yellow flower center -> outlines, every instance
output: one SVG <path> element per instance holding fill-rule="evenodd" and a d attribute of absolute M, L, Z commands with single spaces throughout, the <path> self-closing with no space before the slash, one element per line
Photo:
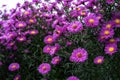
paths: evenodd
<path fill-rule="evenodd" d="M 19 77 L 16 77 L 15 80 L 19 80 Z"/>
<path fill-rule="evenodd" d="M 89 23 L 94 23 L 94 19 L 89 19 Z"/>
<path fill-rule="evenodd" d="M 60 34 L 60 31 L 58 30 L 54 31 L 58 34 Z"/>
<path fill-rule="evenodd" d="M 106 27 L 107 28 L 111 28 L 111 24 L 107 24 Z"/>
<path fill-rule="evenodd" d="M 101 36 L 100 39 L 104 40 L 106 38 L 103 36 Z"/>
<path fill-rule="evenodd" d="M 78 25 L 74 24 L 73 23 L 72 28 L 76 29 L 78 27 L 76 26 Z"/>
<path fill-rule="evenodd" d="M 81 11 L 81 15 L 85 15 L 86 14 L 85 11 Z"/>
<path fill-rule="evenodd" d="M 115 39 L 110 39 L 109 42 L 115 42 Z"/>
<path fill-rule="evenodd" d="M 30 23 L 34 23 L 34 20 L 32 19 L 29 20 Z"/>
<path fill-rule="evenodd" d="M 77 11 L 78 9 L 78 11 L 82 9 L 80 8 L 76 8 Z"/>
<path fill-rule="evenodd" d="M 97 62 L 100 63 L 102 62 L 102 59 L 98 59 Z"/>
<path fill-rule="evenodd" d="M 50 48 L 47 48 L 48 51 L 50 51 Z"/>
<path fill-rule="evenodd" d="M 47 41 L 50 42 L 52 41 L 52 38 L 48 38 Z"/>
<path fill-rule="evenodd" d="M 115 19 L 115 23 L 117 24 L 120 24 L 120 19 Z"/>
<path fill-rule="evenodd" d="M 25 39 L 21 38 L 18 40 L 22 41 Z"/>
<path fill-rule="evenodd" d="M 114 50 L 114 47 L 110 47 L 109 50 L 111 52 L 115 51 Z"/>
<path fill-rule="evenodd" d="M 82 57 L 82 55 L 79 51 L 79 53 L 77 53 L 77 57 L 80 58 Z"/>
<path fill-rule="evenodd" d="M 99 19 L 101 19 L 101 16 L 96 17 Z"/>
<path fill-rule="evenodd" d="M 55 59 L 55 62 L 59 62 L 59 59 Z"/>
<path fill-rule="evenodd" d="M 103 33 L 106 35 L 109 35 L 110 33 L 111 32 L 107 30 Z"/>
<path fill-rule="evenodd" d="M 15 66 L 14 64 L 12 67 L 13 69 L 17 67 Z"/>
<path fill-rule="evenodd" d="M 36 32 L 35 31 L 31 31 L 31 34 L 35 34 Z"/>
<path fill-rule="evenodd" d="M 21 27 L 25 26 L 21 23 L 17 26 Z"/>
<path fill-rule="evenodd" d="M 42 70 L 46 70 L 47 68 L 48 67 L 44 66 L 43 65 Z"/>
<path fill-rule="evenodd" d="M 27 15 L 30 13 L 27 11 L 25 11 L 24 14 Z"/>

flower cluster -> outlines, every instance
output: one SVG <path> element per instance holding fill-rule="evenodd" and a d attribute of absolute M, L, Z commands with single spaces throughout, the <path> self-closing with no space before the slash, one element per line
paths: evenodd
<path fill-rule="evenodd" d="M 92 69 L 97 66 L 101 66 L 105 64 L 110 65 L 107 63 L 108 57 L 114 57 L 114 55 L 118 55 L 120 47 L 119 45 L 120 43 L 120 0 L 105 0 L 107 1 L 99 0 L 58 0 L 54 1 L 46 0 L 33 0 L 30 2 L 26 1 L 22 4 L 18 3 L 15 8 L 11 9 L 9 13 L 5 12 L 0 15 L 0 52 L 0 67 L 7 66 L 8 70 L 12 73 L 18 73 L 13 76 L 9 75 L 10 79 L 16 80 L 34 80 L 38 79 L 43 80 L 79 80 L 83 78 L 82 72 L 85 72 L 85 80 L 92 79 L 90 80 L 95 80 L 99 79 L 97 72 L 102 72 L 103 68 L 98 67 L 100 71 L 96 71 L 97 74 L 97 78 L 89 78 L 96 74 L 91 74 L 95 71 L 90 71 L 90 67 Z M 106 73 L 109 67 L 107 66 L 104 71 L 107 75 L 111 73 Z M 3 76 L 3 79 L 6 80 L 6 77 Z M 21 75 L 26 77 L 22 79 Z M 113 79 L 111 78 L 102 78 L 105 79 Z M 23 54 L 25 53 L 32 53 L 30 54 Z M 88 76 L 88 72 L 89 74 L 90 76 Z"/>

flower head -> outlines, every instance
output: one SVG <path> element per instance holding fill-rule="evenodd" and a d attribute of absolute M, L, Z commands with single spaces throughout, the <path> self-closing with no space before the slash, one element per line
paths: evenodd
<path fill-rule="evenodd" d="M 21 76 L 17 74 L 14 78 L 13 80 L 21 80 Z"/>
<path fill-rule="evenodd" d="M 100 34 L 100 36 L 102 36 L 106 39 L 113 37 L 114 33 L 114 29 L 101 29 Z"/>
<path fill-rule="evenodd" d="M 21 22 L 16 23 L 15 26 L 18 28 L 22 28 L 26 27 L 26 23 L 21 21 Z"/>
<path fill-rule="evenodd" d="M 112 55 L 117 52 L 117 44 L 107 44 L 105 47 L 105 53 L 111 55 Z"/>
<path fill-rule="evenodd" d="M 50 51 L 52 46 L 48 45 L 46 45 L 45 47 L 44 45 L 43 52 L 45 53 L 49 53 Z"/>
<path fill-rule="evenodd" d="M 55 65 L 58 64 L 60 64 L 58 63 L 62 60 L 61 59 L 59 56 L 55 56 L 54 59 L 53 57 L 51 63 Z"/>
<path fill-rule="evenodd" d="M 48 63 L 43 63 L 39 65 L 38 69 L 39 73 L 43 74 L 47 74 L 51 69 L 51 65 Z"/>
<path fill-rule="evenodd" d="M 120 27 L 120 18 L 116 18 L 113 20 L 116 27 Z"/>
<path fill-rule="evenodd" d="M 67 80 L 81 80 L 75 76 L 71 76 L 66 79 Z"/>
<path fill-rule="evenodd" d="M 104 57 L 102 56 L 98 56 L 94 59 L 94 63 L 97 64 L 102 64 L 104 60 Z"/>
<path fill-rule="evenodd" d="M 99 20 L 96 15 L 91 13 L 91 14 L 87 16 L 83 19 L 86 26 L 91 27 L 97 27 L 99 23 Z"/>
<path fill-rule="evenodd" d="M 17 63 L 11 63 L 8 68 L 10 71 L 15 71 L 19 69 L 20 67 L 21 66 Z"/>
<path fill-rule="evenodd" d="M 34 35 L 38 34 L 38 30 L 30 30 L 29 33 L 30 35 Z"/>
<path fill-rule="evenodd" d="M 26 40 L 26 37 L 24 36 L 19 36 L 21 37 L 17 37 L 17 40 L 20 42 L 22 42 Z"/>
<path fill-rule="evenodd" d="M 83 62 L 88 58 L 88 54 L 86 50 L 82 48 L 76 48 L 78 49 L 74 49 L 71 56 L 70 57 L 70 61 L 75 62 Z"/>
<path fill-rule="evenodd" d="M 70 24 L 67 28 L 68 31 L 74 33 L 76 33 L 82 31 L 83 29 L 82 23 L 78 21 L 77 21 L 70 23 Z"/>
<path fill-rule="evenodd" d="M 48 44 L 52 44 L 55 40 L 53 36 L 51 35 L 49 35 L 44 38 L 44 43 Z"/>

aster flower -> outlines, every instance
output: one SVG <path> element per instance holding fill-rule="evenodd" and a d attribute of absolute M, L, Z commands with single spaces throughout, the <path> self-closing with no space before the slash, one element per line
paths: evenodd
<path fill-rule="evenodd" d="M 24 36 L 19 36 L 21 37 L 17 37 L 17 40 L 20 42 L 22 42 L 26 40 L 26 37 Z"/>
<path fill-rule="evenodd" d="M 51 63 L 55 65 L 58 64 L 60 64 L 58 63 L 62 60 L 61 59 L 59 56 L 55 56 L 54 59 L 53 57 Z"/>
<path fill-rule="evenodd" d="M 55 38 L 51 35 L 49 35 L 44 38 L 44 43 L 48 44 L 52 44 L 55 40 Z"/>
<path fill-rule="evenodd" d="M 111 43 L 111 44 L 119 42 L 119 38 L 111 38 L 104 43 L 108 44 Z"/>
<path fill-rule="evenodd" d="M 81 12 L 86 9 L 84 8 L 86 7 L 80 6 L 78 7 L 77 7 L 74 9 L 70 11 L 70 15 L 73 17 L 77 17 L 82 14 L 82 15 L 86 15 L 85 12 Z"/>
<path fill-rule="evenodd" d="M 106 39 L 113 37 L 114 33 L 114 29 L 101 29 L 100 34 L 100 36 L 104 36 L 105 40 Z"/>
<path fill-rule="evenodd" d="M 103 42 L 105 42 L 106 39 L 105 36 L 101 35 L 103 36 L 99 35 L 98 37 L 98 41 Z"/>
<path fill-rule="evenodd" d="M 11 63 L 8 68 L 10 72 L 11 71 L 14 71 L 19 70 L 20 66 L 18 63 Z"/>
<path fill-rule="evenodd" d="M 85 62 L 86 59 L 87 61 L 88 55 L 87 51 L 83 48 L 76 48 L 78 49 L 74 49 L 70 57 L 70 61 L 75 62 Z"/>
<path fill-rule="evenodd" d="M 120 18 L 116 18 L 113 20 L 116 27 L 120 27 Z"/>
<path fill-rule="evenodd" d="M 13 80 L 21 80 L 21 76 L 17 74 L 14 78 Z"/>
<path fill-rule="evenodd" d="M 38 30 L 30 30 L 27 32 L 31 35 L 35 35 L 38 34 Z"/>
<path fill-rule="evenodd" d="M 26 27 L 26 23 L 21 21 L 22 22 L 18 22 L 14 25 L 18 28 L 22 28 Z"/>
<path fill-rule="evenodd" d="M 99 20 L 95 14 L 92 13 L 90 14 L 83 19 L 86 26 L 91 27 L 97 27 L 99 23 Z"/>
<path fill-rule="evenodd" d="M 74 33 L 76 33 L 82 31 L 83 29 L 82 23 L 78 21 L 77 21 L 70 23 L 70 24 L 67 28 L 68 31 Z"/>
<path fill-rule="evenodd" d="M 104 50 L 106 54 L 111 55 L 112 55 L 117 52 L 117 44 L 107 44 L 106 46 L 105 44 L 105 49 Z"/>
<path fill-rule="evenodd" d="M 56 43 L 55 46 L 52 46 L 49 53 L 52 57 L 60 48 L 60 45 Z"/>
<path fill-rule="evenodd" d="M 104 57 L 102 56 L 98 56 L 94 59 L 94 63 L 97 64 L 102 64 L 104 60 Z"/>
<path fill-rule="evenodd" d="M 51 65 L 48 63 L 43 63 L 39 65 L 38 69 L 39 73 L 43 74 L 47 74 L 51 69 Z"/>
<path fill-rule="evenodd" d="M 45 47 L 44 45 L 43 52 L 45 53 L 49 53 L 51 49 L 51 46 L 50 45 L 46 45 Z"/>
<path fill-rule="evenodd" d="M 32 24 L 36 22 L 36 19 L 29 19 L 28 22 L 28 24 Z"/>
<path fill-rule="evenodd" d="M 83 10 L 79 12 L 79 15 L 82 16 L 87 16 L 88 12 L 89 11 Z"/>
<path fill-rule="evenodd" d="M 103 25 L 103 28 L 107 29 L 111 29 L 114 28 L 113 23 L 114 22 L 110 21 L 106 23 Z"/>
<path fill-rule="evenodd" d="M 78 77 L 74 76 L 70 76 L 65 80 L 80 80 Z"/>
<path fill-rule="evenodd" d="M 58 26 L 56 27 L 55 28 L 53 35 L 54 37 L 58 37 L 62 34 L 63 30 L 63 28 Z"/>

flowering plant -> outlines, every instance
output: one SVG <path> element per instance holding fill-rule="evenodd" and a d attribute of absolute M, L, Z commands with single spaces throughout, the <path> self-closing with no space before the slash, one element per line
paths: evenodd
<path fill-rule="evenodd" d="M 120 50 L 120 1 L 118 0 L 58 0 L 54 1 L 46 0 L 43 1 L 39 0 L 34 0 L 30 2 L 26 1 L 22 4 L 18 3 L 15 8 L 12 9 L 8 12 L 5 10 L 0 16 L 1 17 L 0 22 L 0 79 L 5 80 L 62 80 L 120 80 L 120 61 L 119 63 L 120 54 L 119 56 Z"/>

